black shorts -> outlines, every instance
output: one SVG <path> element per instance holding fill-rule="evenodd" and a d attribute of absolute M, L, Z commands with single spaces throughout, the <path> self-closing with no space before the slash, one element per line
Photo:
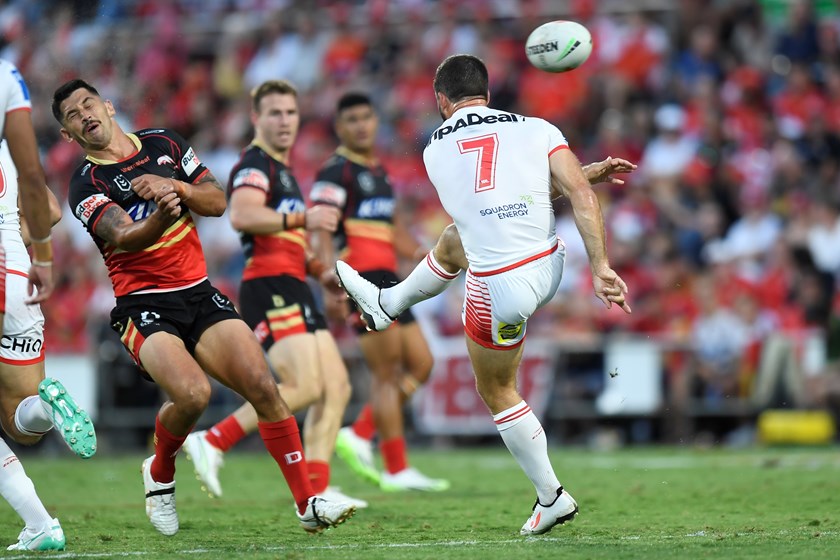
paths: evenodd
<path fill-rule="evenodd" d="M 189 352 L 193 353 L 200 337 L 207 328 L 219 322 L 229 319 L 241 319 L 232 302 L 212 285 L 208 279 L 195 286 L 187 289 L 160 293 L 129 295 L 117 298 L 115 307 L 111 313 L 111 328 L 120 335 L 121 340 L 137 364 L 142 367 L 139 358 L 139 351 L 145 339 L 157 332 L 167 332 L 181 339 Z"/>
<path fill-rule="evenodd" d="M 394 272 L 386 270 L 376 270 L 374 271 L 360 272 L 359 275 L 381 288 L 387 288 L 399 282 L 398 278 Z M 369 333 L 365 325 L 358 314 L 358 309 L 352 299 L 349 299 L 354 320 L 353 325 L 356 332 L 361 335 Z M 404 326 L 413 323 L 417 320 L 416 319 L 409 308 L 404 311 L 394 321 Z"/>
<path fill-rule="evenodd" d="M 309 284 L 291 276 L 272 276 L 243 281 L 240 288 L 240 310 L 245 321 L 255 334 L 266 352 L 276 342 L 291 335 L 307 333 L 328 329 L 323 315 L 318 308 Z"/>

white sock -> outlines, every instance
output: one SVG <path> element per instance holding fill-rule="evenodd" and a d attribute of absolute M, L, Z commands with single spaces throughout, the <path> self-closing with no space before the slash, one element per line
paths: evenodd
<path fill-rule="evenodd" d="M 27 527 L 38 529 L 51 522 L 51 517 L 38 497 L 31 479 L 27 476 L 21 463 L 5 442 L 0 437 L 0 493 L 24 521 Z"/>
<path fill-rule="evenodd" d="M 15 424 L 18 430 L 25 435 L 40 436 L 47 432 L 54 427 L 50 414 L 39 396 L 35 396 L 30 396 L 22 400 L 15 411 Z"/>
<path fill-rule="evenodd" d="M 557 491 L 560 485 L 552 467 L 547 452 L 547 441 L 543 428 L 535 415 L 524 400 L 518 404 L 493 416 L 495 423 L 506 446 L 535 487 L 540 503 L 545 505 L 550 504 L 555 500 Z"/>
<path fill-rule="evenodd" d="M 406 279 L 395 285 L 381 290 L 380 295 L 380 304 L 383 310 L 391 317 L 396 317 L 404 311 L 415 304 L 433 297 L 443 292 L 460 273 L 451 274 L 444 270 L 436 260 L 432 252 L 429 252 L 426 257 L 419 263 Z"/>

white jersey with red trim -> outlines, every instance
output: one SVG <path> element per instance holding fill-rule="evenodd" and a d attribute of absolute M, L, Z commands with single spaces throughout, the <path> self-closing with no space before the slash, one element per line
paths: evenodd
<path fill-rule="evenodd" d="M 509 113 L 483 106 L 468 106 L 458 110 L 433 133 L 424 152 L 425 167 L 444 208 L 456 223 L 472 272 L 493 273 L 512 267 L 537 255 L 550 253 L 556 245 L 555 219 L 551 202 L 549 155 L 558 149 L 568 148 L 566 139 L 557 127 L 542 119 Z"/>
<path fill-rule="evenodd" d="M 17 172 L 12 161 L 5 138 L 3 138 L 0 154 L 0 230 L 18 232 L 20 227 L 19 220 Z M 19 110 L 31 111 L 31 103 L 28 90 L 22 77 L 15 66 L 8 61 L 0 59 L 0 134 L 4 130 L 6 115 L 11 112 Z"/>

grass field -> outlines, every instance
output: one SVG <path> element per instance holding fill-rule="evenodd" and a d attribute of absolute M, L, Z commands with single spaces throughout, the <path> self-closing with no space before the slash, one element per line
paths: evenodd
<path fill-rule="evenodd" d="M 410 558 L 553 559 L 840 558 L 840 454 L 837 449 L 795 450 L 701 451 L 664 448 L 598 453 L 577 449 L 552 451 L 552 459 L 561 479 L 580 504 L 581 513 L 576 520 L 541 537 L 521 538 L 517 532 L 528 516 L 534 499 L 532 488 L 503 447 L 445 451 L 414 451 L 413 462 L 426 473 L 450 477 L 454 488 L 443 494 L 385 494 L 355 479 L 336 459 L 333 480 L 349 494 L 368 499 L 371 505 L 341 527 L 310 537 L 297 526 L 289 493 L 274 462 L 266 454 L 230 453 L 221 477 L 226 496 L 212 501 L 202 492 L 185 457 L 179 457 L 178 507 L 182 530 L 170 539 L 157 534 L 145 518 L 139 467 L 142 457 L 96 457 L 90 460 L 22 458 L 48 509 L 58 515 L 67 535 L 67 551 L 40 555 L 52 558 L 176 558 L 401 559 Z M 9 506 L 0 506 L 0 543 L 13 543 L 21 527 L 18 519 Z M 32 553 L 4 552 L 3 558 L 32 558 Z"/>

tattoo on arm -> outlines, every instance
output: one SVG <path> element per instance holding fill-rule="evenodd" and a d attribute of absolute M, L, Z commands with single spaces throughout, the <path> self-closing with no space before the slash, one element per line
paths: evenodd
<path fill-rule="evenodd" d="M 224 192 L 224 188 L 219 182 L 213 174 L 208 170 L 207 175 L 206 173 L 202 180 L 199 184 L 210 183 L 214 187 L 219 190 Z"/>
<path fill-rule="evenodd" d="M 110 204 L 103 212 L 99 219 L 95 229 L 95 234 L 110 243 L 115 244 L 117 230 L 121 227 L 131 223 L 132 220 L 124 210 L 116 204 Z"/>

